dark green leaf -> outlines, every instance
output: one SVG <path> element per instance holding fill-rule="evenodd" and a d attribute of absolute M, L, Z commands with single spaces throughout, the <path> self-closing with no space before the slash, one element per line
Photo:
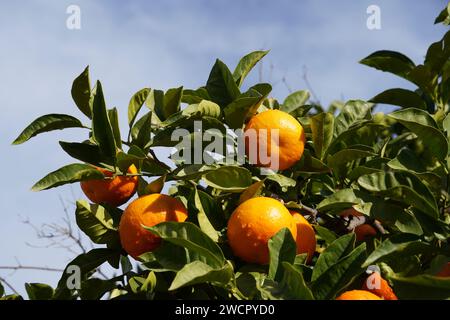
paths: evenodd
<path fill-rule="evenodd" d="M 217 59 L 212 69 L 207 82 L 206 88 L 213 102 L 217 103 L 222 107 L 226 106 L 230 103 L 237 98 L 240 93 L 233 76 L 227 66 L 221 61 Z"/>
<path fill-rule="evenodd" d="M 286 262 L 282 262 L 283 276 L 280 284 L 283 289 L 289 297 L 290 299 L 307 300 L 314 300 L 314 297 L 311 291 L 305 282 L 302 273 L 295 268 L 291 263 Z"/>
<path fill-rule="evenodd" d="M 96 93 L 94 97 L 93 106 L 92 129 L 93 138 L 99 146 L 103 154 L 107 156 L 115 158 L 116 154 L 116 147 L 115 140 L 112 127 L 108 116 L 102 88 L 101 84 L 98 80 L 97 85 Z"/>
<path fill-rule="evenodd" d="M 287 97 L 286 98 L 281 106 L 280 105 L 280 110 L 283 111 L 290 113 L 295 111 L 299 108 L 305 105 L 310 96 L 310 95 L 309 91 L 305 90 L 301 90 L 292 93 Z"/>
<path fill-rule="evenodd" d="M 348 286 L 357 276 L 363 272 L 363 270 L 361 266 L 366 257 L 366 244 L 363 243 L 346 256 L 341 259 L 330 267 L 318 278 L 313 282 L 312 289 L 313 293 L 317 300 L 328 299 L 333 299 L 337 294 Z"/>
<path fill-rule="evenodd" d="M 39 283 L 26 283 L 25 286 L 28 296 L 30 300 L 49 300 L 53 297 L 54 292 L 53 288 L 48 285 Z"/>
<path fill-rule="evenodd" d="M 370 102 L 375 103 L 389 104 L 403 107 L 404 108 L 414 108 L 425 109 L 427 108 L 426 103 L 417 93 L 406 89 L 398 88 L 389 89 L 377 95 L 370 100 Z"/>
<path fill-rule="evenodd" d="M 69 289 L 68 285 L 74 285 L 74 279 L 79 277 L 77 277 L 78 274 L 81 278 L 81 281 L 85 280 L 89 273 L 91 272 L 110 259 L 119 255 L 119 251 L 103 248 L 98 248 L 82 254 L 78 256 L 70 262 L 65 269 L 58 283 L 53 299 L 59 299 L 70 298 L 72 294 L 72 289 Z M 79 270 L 79 272 L 75 270 Z"/>
<path fill-rule="evenodd" d="M 144 88 L 134 94 L 130 100 L 128 108 L 128 123 L 130 128 L 132 127 L 137 116 L 137 115 L 142 107 L 147 98 L 149 94 L 151 89 L 149 88 Z"/>
<path fill-rule="evenodd" d="M 435 198 L 426 185 L 412 173 L 406 172 L 379 172 L 362 176 L 358 180 L 359 185 L 366 190 L 373 192 L 377 192 L 390 197 L 395 200 L 400 201 L 415 207 L 432 217 L 437 218 L 439 214 Z"/>
<path fill-rule="evenodd" d="M 185 265 L 180 271 L 178 271 L 173 281 L 170 286 L 169 290 L 175 290 L 181 287 L 194 284 L 210 282 L 214 283 L 218 283 L 222 285 L 226 285 L 231 279 L 233 274 L 233 270 L 230 264 L 226 264 L 220 268 L 213 268 L 209 265 L 200 261 L 195 261 Z"/>
<path fill-rule="evenodd" d="M 75 214 L 78 227 L 95 243 L 100 244 L 108 244 L 108 248 L 118 244 L 119 242 L 118 226 L 114 223 L 113 219 L 105 208 L 97 204 L 90 204 L 87 202 L 82 200 L 76 202 L 76 210 Z"/>
<path fill-rule="evenodd" d="M 14 140 L 13 144 L 16 145 L 23 143 L 27 141 L 31 138 L 41 133 L 69 128 L 73 128 L 77 127 L 79 128 L 83 127 L 82 123 L 77 119 L 69 115 L 61 114 L 50 114 L 39 117 L 35 120 L 23 130 L 19 136 Z"/>
<path fill-rule="evenodd" d="M 111 291 L 118 287 L 116 283 L 118 281 L 114 279 L 105 280 L 97 278 L 92 278 L 82 282 L 81 287 L 80 294 L 80 298 L 84 300 L 98 300 L 102 298 L 106 293 Z"/>
<path fill-rule="evenodd" d="M 406 234 L 402 234 L 394 235 L 384 241 L 369 255 L 364 264 L 364 267 L 371 265 L 378 261 L 391 257 L 394 255 L 397 257 L 401 257 L 403 258 L 409 255 L 413 255 L 421 252 L 425 252 L 431 249 L 430 245 L 421 240 L 416 235 Z"/>
<path fill-rule="evenodd" d="M 354 233 L 349 233 L 349 234 L 342 236 L 334 241 L 327 247 L 325 251 L 320 254 L 312 273 L 312 281 L 315 281 L 317 279 L 331 267 L 344 257 L 350 253 L 354 249 L 355 241 L 355 237 Z"/>
<path fill-rule="evenodd" d="M 245 168 L 241 167 L 233 166 L 224 166 L 212 171 L 206 173 L 203 177 L 204 180 L 208 185 L 220 190 L 231 192 L 241 192 L 252 184 L 252 176 L 250 171 Z"/>
<path fill-rule="evenodd" d="M 105 176 L 101 172 L 90 165 L 75 163 L 77 164 L 73 164 L 67 165 L 49 174 L 37 182 L 32 188 L 33 191 L 39 191 L 48 189 L 56 187 L 62 185 L 76 182 L 85 180 L 96 179 L 101 179 Z"/>
<path fill-rule="evenodd" d="M 398 52 L 385 50 L 377 51 L 368 56 L 359 62 L 382 71 L 389 72 L 394 74 L 405 78 L 408 72 L 412 70 L 415 66 L 414 62 L 406 56 Z"/>
<path fill-rule="evenodd" d="M 353 125 L 359 121 L 366 119 L 367 115 L 371 108 L 370 104 L 363 101 L 357 100 L 351 100 L 346 103 L 341 111 L 338 116 L 336 116 L 334 123 L 334 136 L 336 137 L 349 129 Z"/>
<path fill-rule="evenodd" d="M 246 55 L 242 58 L 240 60 L 233 73 L 233 77 L 236 82 L 237 86 L 240 87 L 248 74 L 252 69 L 269 51 L 255 51 Z"/>
<path fill-rule="evenodd" d="M 59 143 L 62 149 L 68 154 L 72 157 L 78 160 L 97 166 L 109 165 L 113 165 L 113 159 L 108 158 L 101 153 L 100 148 L 96 145 L 88 143 L 67 142 L 61 141 Z"/>
<path fill-rule="evenodd" d="M 92 118 L 92 112 L 90 103 L 91 95 L 91 91 L 89 75 L 89 66 L 87 66 L 83 72 L 74 80 L 72 85 L 71 92 L 72 97 L 79 110 L 83 112 L 88 118 Z"/>
<path fill-rule="evenodd" d="M 113 109 L 108 110 L 108 117 L 112 128 L 116 146 L 120 149 L 122 148 L 122 143 L 120 130 L 119 123 L 119 118 L 117 108 L 113 108 Z"/>
<path fill-rule="evenodd" d="M 315 153 L 318 158 L 322 160 L 329 145 L 330 145 L 333 138 L 334 128 L 334 116 L 330 113 L 320 113 L 310 118 L 310 124 Z"/>
<path fill-rule="evenodd" d="M 159 236 L 164 240 L 169 242 L 186 248 L 187 250 L 192 251 L 204 258 L 204 262 L 214 268 L 221 268 L 225 262 L 225 258 L 220 248 L 213 240 L 194 224 L 187 222 L 180 223 L 178 222 L 164 222 L 152 227 L 145 227 L 146 229 Z"/>
<path fill-rule="evenodd" d="M 270 262 L 269 267 L 268 278 L 272 280 L 279 281 L 283 278 L 283 272 L 282 263 L 284 262 L 293 263 L 296 255 L 297 247 L 296 242 L 293 237 L 291 231 L 287 228 L 283 228 L 274 235 L 268 242 L 269 251 L 270 257 Z"/>

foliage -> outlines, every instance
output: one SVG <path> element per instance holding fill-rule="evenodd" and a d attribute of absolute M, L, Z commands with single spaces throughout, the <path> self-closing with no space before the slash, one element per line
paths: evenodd
<path fill-rule="evenodd" d="M 122 135 L 118 123 L 119 110 L 106 106 L 101 82 L 91 87 L 88 67 L 73 81 L 72 96 L 86 123 L 70 115 L 51 114 L 40 117 L 27 127 L 13 143 L 20 144 L 39 134 L 58 129 L 78 127 L 84 130 L 84 140 L 77 142 L 60 142 L 62 149 L 79 162 L 53 171 L 33 186 L 36 191 L 103 176 L 89 165 L 100 166 L 114 171 L 116 175 L 125 175 L 129 165 L 134 164 L 140 172 L 139 195 L 161 191 L 165 183 L 170 183 L 169 194 L 181 200 L 189 209 L 189 219 L 183 223 L 167 222 L 148 228 L 164 240 L 156 251 L 142 255 L 137 270 L 133 269 L 119 243 L 117 227 L 123 210 L 80 201 L 76 204 L 76 220 L 79 227 L 93 242 L 105 246 L 81 255 L 68 264 L 81 265 L 82 284 L 77 290 L 66 288 L 67 273 L 63 274 L 57 288 L 35 283 L 26 284 L 29 299 L 97 299 L 106 296 L 112 299 L 192 299 L 333 299 L 345 290 L 358 287 L 369 265 L 378 264 L 400 298 L 450 298 L 450 279 L 434 277 L 437 262 L 442 265 L 450 260 L 450 161 L 449 152 L 450 130 L 450 31 L 441 40 L 430 45 L 422 64 L 417 64 L 402 53 L 385 50 L 373 53 L 361 60 L 362 64 L 402 77 L 417 86 L 414 91 L 400 88 L 385 90 L 368 101 L 355 100 L 333 104 L 328 110 L 308 104 L 309 93 L 304 90 L 293 93 L 282 102 L 268 97 L 272 87 L 264 82 L 243 90 L 243 82 L 250 71 L 268 52 L 256 51 L 241 58 L 233 72 L 220 60 L 216 61 L 204 86 L 193 90 L 180 87 L 165 91 L 149 88 L 141 89 L 132 96 L 128 108 L 128 134 Z M 227 130 L 242 128 L 250 116 L 268 109 L 280 109 L 294 116 L 304 127 L 307 139 L 306 149 L 302 159 L 293 168 L 268 175 L 247 162 L 243 164 L 219 162 L 190 164 L 180 161 L 164 164 L 155 156 L 154 147 L 174 148 L 175 152 L 192 152 L 169 140 L 175 129 L 184 129 L 187 136 L 193 138 L 211 128 L 234 149 L 238 139 Z M 269 241 L 270 264 L 266 266 L 247 265 L 232 255 L 226 239 L 226 221 L 240 202 L 258 195 L 274 197 L 307 215 L 317 231 L 318 246 L 312 264 L 305 264 L 306 256 L 295 254 L 295 243 L 289 231 L 282 230 Z M 383 232 L 363 243 L 357 242 L 338 212 L 351 207 L 365 214 L 367 223 L 382 222 Z M 108 281 L 92 277 L 94 269 L 107 262 L 120 274 Z M 374 113 L 377 103 L 394 105 L 398 108 L 390 114 Z M 447 6 L 435 21 L 449 24 L 449 10 Z M 195 119 L 203 124 L 200 132 L 195 126 Z M 0 284 L 0 296 L 5 293 Z"/>

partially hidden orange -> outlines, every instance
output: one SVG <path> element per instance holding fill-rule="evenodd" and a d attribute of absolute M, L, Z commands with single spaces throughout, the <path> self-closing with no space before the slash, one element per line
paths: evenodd
<path fill-rule="evenodd" d="M 136 192 L 138 184 L 138 176 L 117 176 L 112 178 L 114 172 L 101 168 L 96 168 L 104 174 L 105 178 L 103 179 L 88 180 L 80 182 L 81 188 L 85 195 L 93 202 L 101 205 L 102 203 L 117 207 L 127 202 Z M 128 169 L 128 174 L 136 174 L 138 169 L 132 164 Z"/>
<path fill-rule="evenodd" d="M 347 291 L 343 293 L 338 297 L 337 296 L 336 300 L 382 300 L 381 298 L 374 294 L 368 291 L 364 290 L 350 290 L 352 291 Z"/>
<path fill-rule="evenodd" d="M 230 247 L 235 255 L 248 263 L 265 264 L 269 262 L 268 240 L 283 228 L 288 228 L 295 240 L 297 233 L 296 222 L 286 207 L 277 200 L 267 197 L 255 197 L 244 202 L 237 207 L 232 214 L 228 222 L 227 235 Z"/>
<path fill-rule="evenodd" d="M 183 203 L 177 199 L 167 195 L 161 194 L 150 194 L 139 198 L 131 202 L 124 211 L 120 220 L 119 229 L 120 240 L 123 248 L 129 255 L 136 259 L 142 254 L 153 250 L 159 247 L 162 238 L 157 236 L 143 227 L 144 226 L 150 227 L 166 221 L 171 221 L 184 222 L 188 216 L 187 211 Z"/>
<path fill-rule="evenodd" d="M 381 277 L 380 273 L 374 272 L 366 278 L 363 284 L 362 289 L 370 292 L 377 295 L 385 300 L 398 300 L 398 299 L 393 290 L 387 281 Z"/>
<path fill-rule="evenodd" d="M 307 259 L 307 263 L 310 263 L 312 259 L 316 249 L 316 240 L 314 228 L 312 226 L 301 214 L 295 211 L 291 210 L 290 212 L 292 215 L 296 223 L 297 229 L 296 241 L 297 245 L 297 254 L 308 253 Z"/>
<path fill-rule="evenodd" d="M 251 164 L 276 170 L 284 170 L 293 166 L 302 157 L 306 140 L 304 130 L 300 123 L 292 116 L 284 111 L 276 110 L 269 110 L 260 113 L 250 118 L 244 129 L 245 145 L 246 154 Z"/>

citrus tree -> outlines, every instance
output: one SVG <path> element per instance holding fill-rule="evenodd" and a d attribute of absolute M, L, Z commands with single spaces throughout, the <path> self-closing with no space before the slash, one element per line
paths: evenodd
<path fill-rule="evenodd" d="M 37 283 L 25 284 L 30 299 L 241 299 L 445 299 L 450 297 L 449 261 L 450 209 L 450 163 L 449 152 L 450 130 L 450 36 L 449 32 L 429 47 L 423 63 L 417 64 L 402 53 L 384 50 L 375 52 L 360 61 L 365 65 L 402 77 L 415 85 L 415 90 L 393 88 L 380 93 L 368 101 L 355 100 L 334 103 L 327 108 L 310 102 L 308 90 L 296 91 L 281 101 L 270 97 L 271 87 L 269 83 L 258 83 L 244 90 L 242 85 L 249 72 L 269 52 L 256 51 L 244 56 L 232 70 L 218 59 L 214 64 L 205 85 L 197 89 L 174 88 L 165 91 L 144 87 L 131 97 L 127 112 L 127 135 L 119 125 L 119 111 L 106 105 L 101 82 L 91 85 L 88 67 L 74 80 L 71 92 L 75 104 L 85 117 L 81 120 L 68 114 L 47 114 L 33 121 L 12 144 L 20 144 L 39 134 L 57 129 L 80 128 L 85 131 L 78 142 L 59 141 L 63 151 L 74 158 L 74 162 L 48 174 L 31 188 L 36 192 L 79 181 L 87 198 L 76 202 L 75 217 L 78 226 L 97 247 L 78 256 L 67 265 L 56 288 Z M 105 263 L 117 270 L 110 280 L 97 278 L 94 271 Z M 377 102 L 397 106 L 396 111 L 388 114 L 374 112 Z M 159 160 L 155 147 L 166 148 L 174 154 L 170 161 Z M 448 6 L 438 16 L 436 23 L 450 24 Z M 269 157 L 265 160 L 259 151 L 264 149 Z M 277 132 L 277 139 L 272 139 L 271 132 Z M 251 141 L 250 130 L 256 133 Z M 0 296 L 5 294 L 0 285 Z"/>

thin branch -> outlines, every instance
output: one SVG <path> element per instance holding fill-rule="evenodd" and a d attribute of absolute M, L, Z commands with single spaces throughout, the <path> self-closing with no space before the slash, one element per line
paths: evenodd
<path fill-rule="evenodd" d="M 308 89 L 311 93 L 314 99 L 317 104 L 320 104 L 320 101 L 312 87 L 309 81 L 307 73 L 307 67 L 305 66 L 303 66 L 303 73 L 302 77 L 305 82 L 306 85 Z"/>
<path fill-rule="evenodd" d="M 0 282 L 1 282 L 7 286 L 14 294 L 19 295 L 18 291 L 16 291 L 14 287 L 5 279 L 1 277 L 0 278 Z"/>
<path fill-rule="evenodd" d="M 62 272 L 65 270 L 64 269 L 49 267 L 34 266 L 22 265 L 17 265 L 15 266 L 0 266 L 0 270 L 36 270 L 54 272 Z"/>
<path fill-rule="evenodd" d="M 285 77 L 286 76 L 283 76 L 282 81 L 282 82 L 286 87 L 289 93 L 292 93 L 293 91 L 291 87 L 289 85 Z"/>

